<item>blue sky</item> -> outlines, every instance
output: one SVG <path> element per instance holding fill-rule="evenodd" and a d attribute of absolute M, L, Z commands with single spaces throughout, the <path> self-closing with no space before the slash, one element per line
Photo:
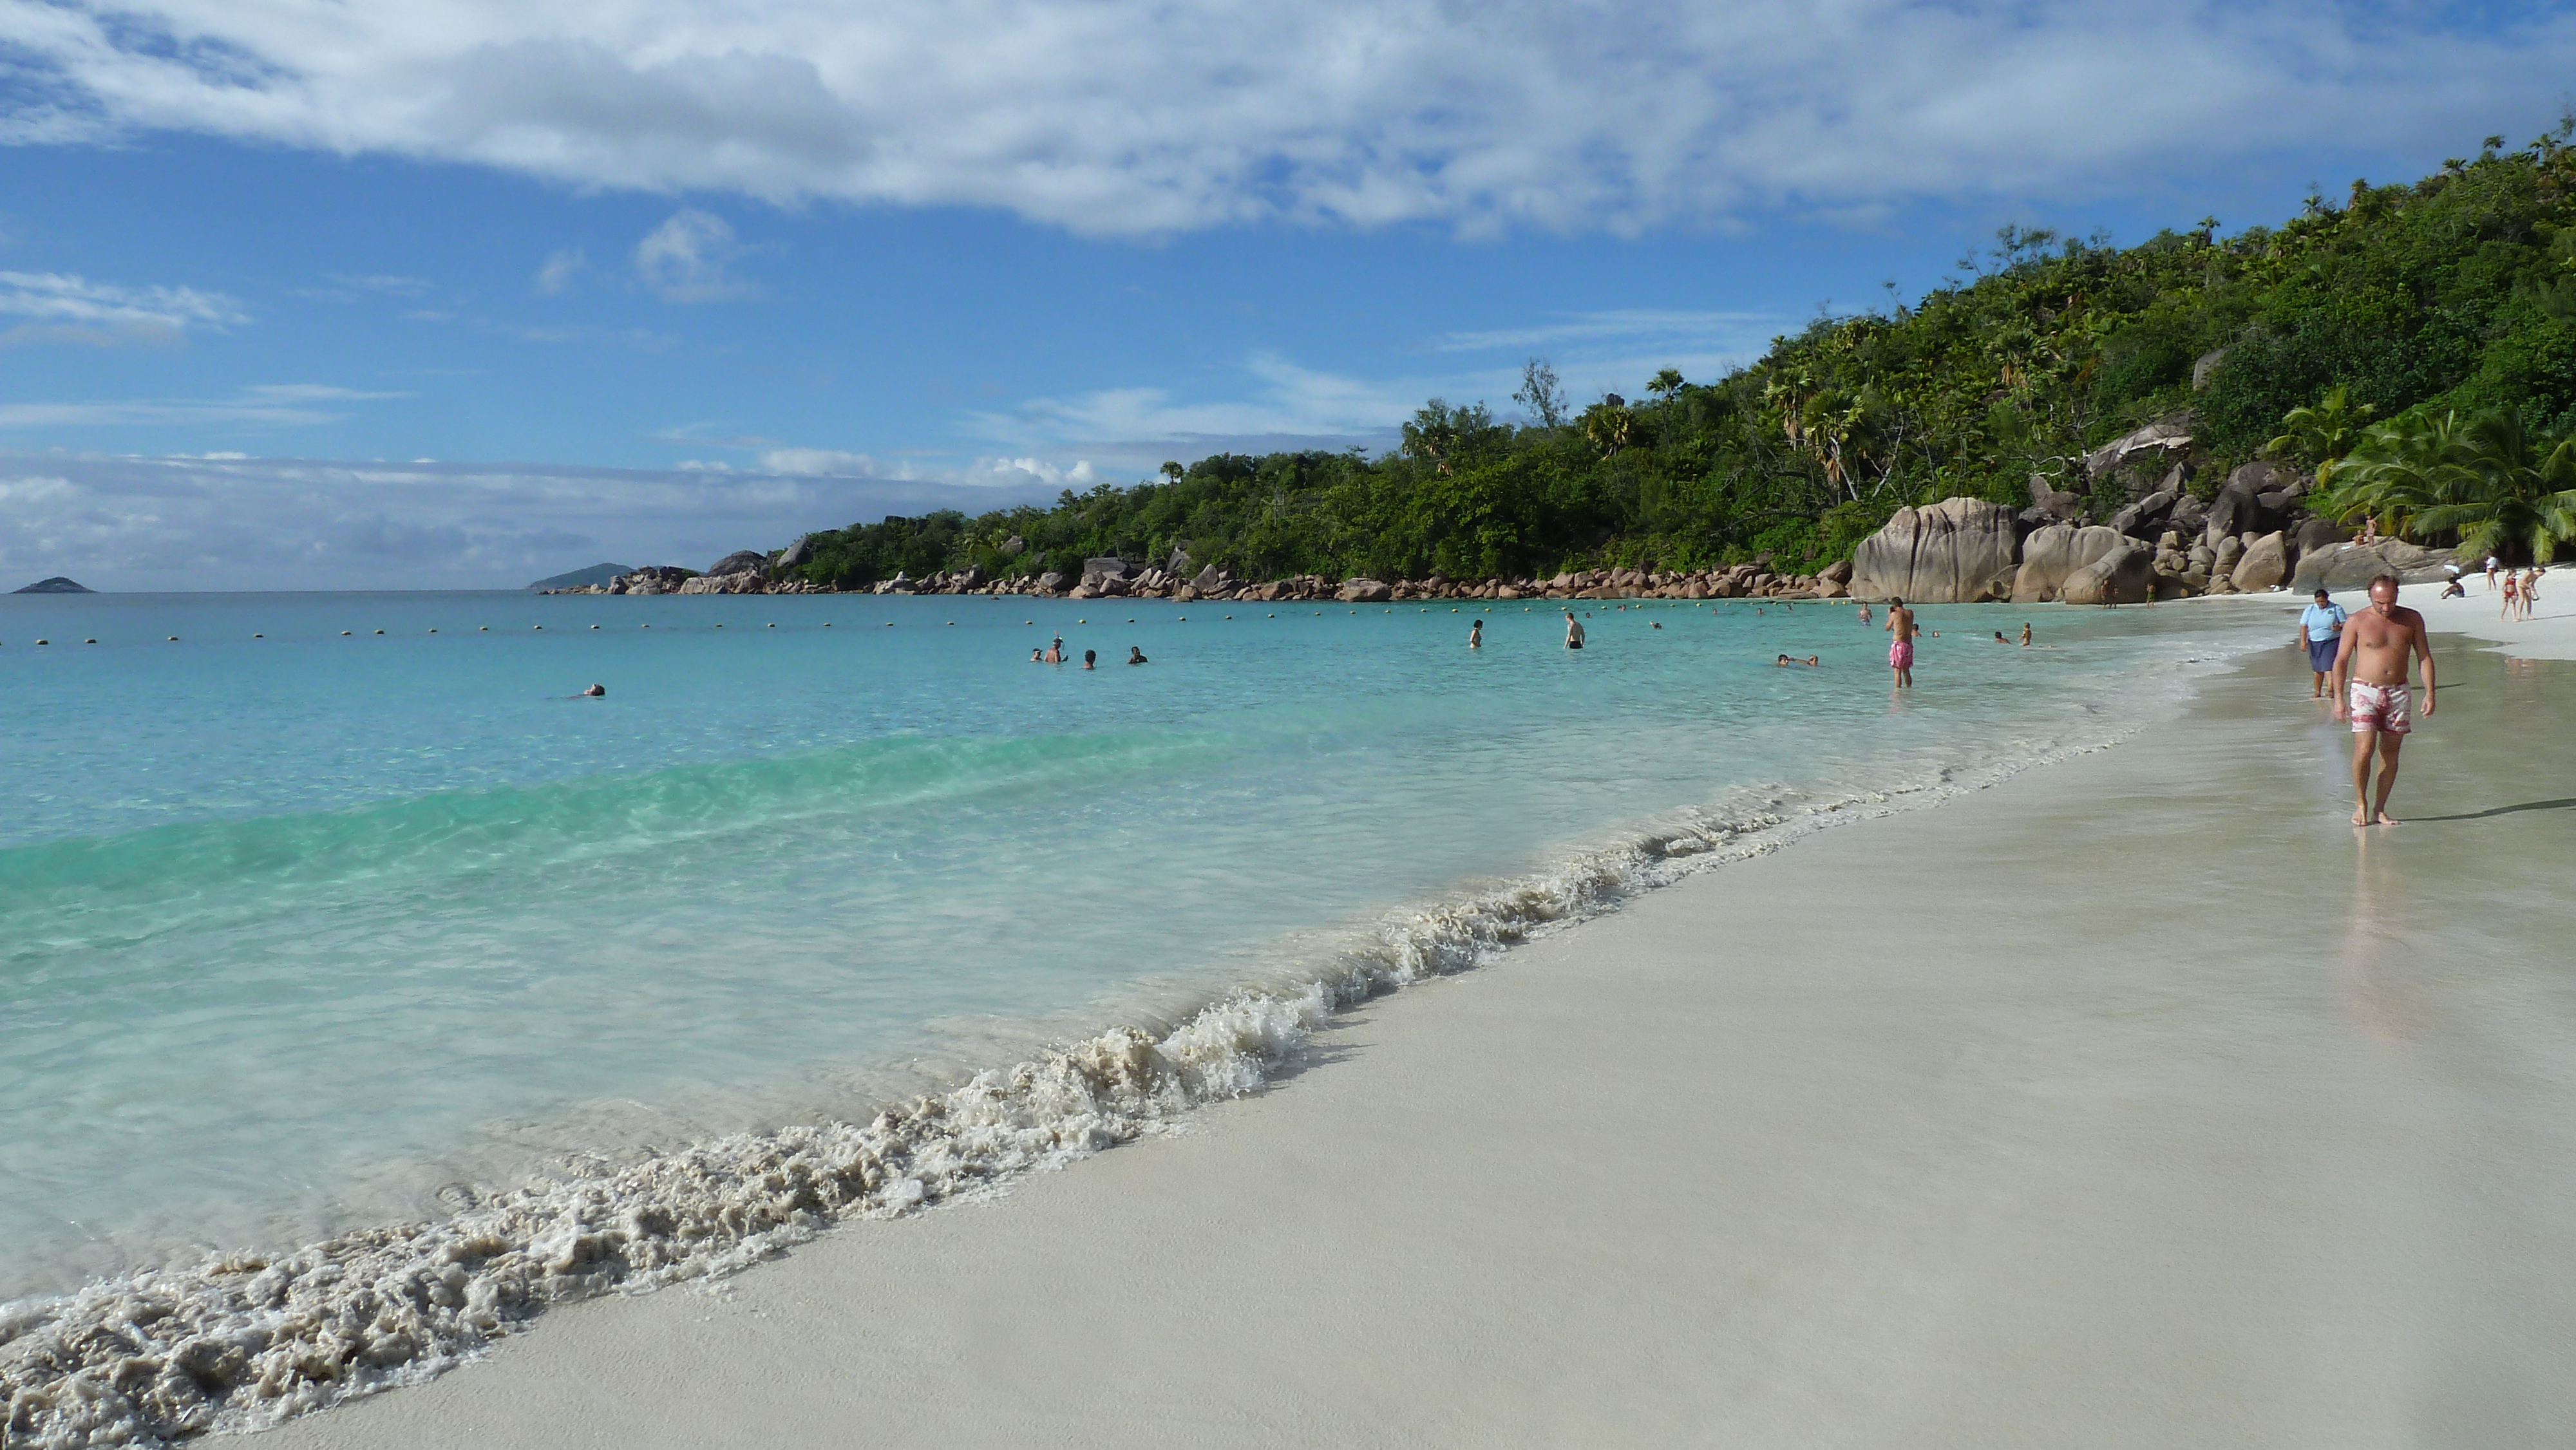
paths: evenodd
<path fill-rule="evenodd" d="M 2004 221 L 2137 238 L 2214 212 L 2231 226 L 2289 216 L 2310 184 L 2412 177 L 2500 132 L 2516 145 L 2553 123 L 2567 99 L 2576 28 L 2561 9 L 1913 4 L 1513 7 L 888 1 L 844 14 L 788 0 L 557 0 L 421 5 L 170 0 L 111 11 L 57 0 L 0 0 L 0 586 L 58 572 L 107 588 L 501 586 L 600 560 L 693 563 L 882 512 L 1036 499 L 1221 449 L 1380 445 L 1426 396 L 1507 402 L 1522 359 L 1550 357 L 1578 396 L 1636 388 L 1661 365 L 1710 376 L 1815 314 L 1920 293 Z"/>

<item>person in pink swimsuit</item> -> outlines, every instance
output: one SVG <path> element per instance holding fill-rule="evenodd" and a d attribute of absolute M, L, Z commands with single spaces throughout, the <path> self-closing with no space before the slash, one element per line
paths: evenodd
<path fill-rule="evenodd" d="M 1886 629 L 1893 637 L 1889 654 L 1889 664 L 1893 672 L 1895 688 L 1911 688 L 1911 671 L 1915 654 L 1915 637 L 1919 633 L 1913 611 L 1905 605 L 1901 598 L 1891 598 Z"/>

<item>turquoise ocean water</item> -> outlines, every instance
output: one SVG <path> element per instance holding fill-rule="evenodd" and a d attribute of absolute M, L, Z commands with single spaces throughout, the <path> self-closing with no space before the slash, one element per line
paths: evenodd
<path fill-rule="evenodd" d="M 468 1186 L 618 1162 L 645 1145 L 838 1117 L 1122 1023 L 1162 1030 L 1235 990 L 1282 983 L 1357 942 L 1401 940 L 1409 922 L 1689 821 L 1751 823 L 1968 782 L 2106 739 L 2177 705 L 2190 674 L 2271 627 L 2271 612 L 2226 605 L 2139 610 L 1932 608 L 1913 695 L 1891 697 L 1881 634 L 1844 605 L 1588 603 L 1591 648 L 1567 653 L 1553 609 L 818 597 L 584 598 L 488 593 L 0 598 L 0 1299 L 45 1294 L 211 1249 L 284 1249 L 357 1226 L 437 1216 Z M 1033 666 L 1028 653 L 1058 631 L 1101 668 Z M 1995 645 L 2030 617 L 2045 649 Z M 1774 667 L 1777 652 L 1821 655 L 1821 669 Z"/>

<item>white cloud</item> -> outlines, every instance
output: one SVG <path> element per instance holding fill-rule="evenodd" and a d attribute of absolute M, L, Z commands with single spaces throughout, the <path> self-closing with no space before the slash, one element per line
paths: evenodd
<path fill-rule="evenodd" d="M 637 245 L 634 256 L 637 274 L 647 288 L 668 301 L 691 303 L 734 299 L 756 295 L 756 289 L 729 274 L 730 263 L 743 252 L 730 225 L 721 218 L 696 208 L 685 208 L 673 214 Z"/>
<path fill-rule="evenodd" d="M 579 247 L 559 249 L 551 253 L 536 275 L 535 288 L 541 294 L 559 294 L 568 288 L 577 275 L 587 268 L 586 253 Z"/>
<path fill-rule="evenodd" d="M 221 328 L 250 320 L 240 303 L 222 294 L 183 287 L 132 287 L 93 282 L 74 274 L 0 271 L 0 316 L 29 319 L 0 332 L 0 346 L 55 342 L 100 346 L 172 344 L 182 340 L 190 327 Z"/>
<path fill-rule="evenodd" d="M 884 0 L 858 7 L 785 0 L 272 0 L 0 0 L 0 40 L 14 55 L 0 138 L 36 143 L 167 128 L 294 146 L 484 164 L 585 186 L 996 207 L 1087 233 L 1150 234 L 1262 218 L 1623 231 L 1786 204 L 1848 214 L 1907 197 L 2116 190 L 2298 147 L 2420 149 L 2550 120 L 2576 61 L 2576 18 L 2548 7 L 2477 12 L 2352 0 L 2058 0 L 1739 0 L 1725 4 L 1454 5 L 1432 0 L 1185 0 Z"/>
<path fill-rule="evenodd" d="M 507 587 L 601 561 L 704 565 L 738 548 L 772 548 L 807 530 L 953 506 L 977 510 L 1053 496 L 1033 478 L 999 489 L 870 479 L 524 466 L 222 458 L 0 455 L 0 587 L 60 573 L 111 589 Z"/>
<path fill-rule="evenodd" d="M 318 405 L 403 398 L 408 393 L 364 391 L 317 384 L 253 385 L 226 399 L 146 399 L 0 403 L 0 429 L 58 427 L 117 427 L 208 424 L 307 426 L 340 421 L 347 415 Z"/>

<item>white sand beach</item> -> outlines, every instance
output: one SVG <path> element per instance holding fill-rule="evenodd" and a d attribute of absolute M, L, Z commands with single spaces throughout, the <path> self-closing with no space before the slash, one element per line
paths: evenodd
<path fill-rule="evenodd" d="M 2412 741 L 2394 807 L 2409 825 L 2358 832 L 2344 824 L 2348 737 L 2309 700 L 2305 663 L 2285 646 L 2211 686 L 2182 720 L 1934 809 L 1855 823 L 1644 897 L 1623 911 L 1353 1012 L 1274 1090 L 1198 1114 L 1194 1129 L 1020 1182 L 1001 1200 L 857 1225 L 717 1285 L 555 1311 L 479 1364 L 269 1433 L 284 1447 L 954 1445 L 2497 1446 L 2556 1443 L 2575 1420 L 2576 1001 L 2566 990 L 2566 852 L 2576 825 L 2576 670 L 2565 667 L 2576 603 L 2544 596 L 2542 621 L 2498 630 L 2503 656 L 2443 637 L 2441 708 Z M 2493 600 L 2438 609 L 2436 627 L 2476 631 Z"/>

